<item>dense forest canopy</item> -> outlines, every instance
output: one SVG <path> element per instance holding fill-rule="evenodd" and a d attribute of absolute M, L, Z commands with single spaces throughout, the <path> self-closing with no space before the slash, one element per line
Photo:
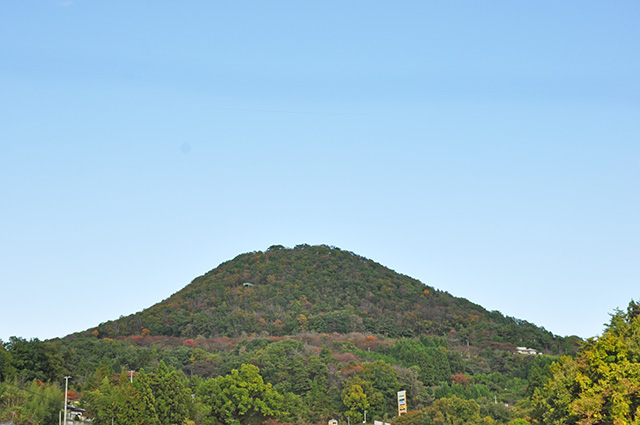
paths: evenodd
<path fill-rule="evenodd" d="M 582 343 L 577 337 L 560 337 L 532 324 L 494 312 L 424 284 L 350 252 L 333 247 L 300 245 L 290 250 L 276 245 L 263 252 L 243 254 L 198 278 L 182 290 L 147 310 L 62 338 L 44 341 L 14 337 L 0 344 L 0 421 L 13 420 L 16 425 L 36 425 L 56 422 L 64 399 L 63 376 L 71 376 L 69 398 L 76 409 L 83 409 L 96 425 L 116 423 L 153 425 L 282 424 L 319 424 L 335 418 L 343 423 L 382 420 L 396 424 L 552 424 L 561 423 L 610 424 L 636 423 L 640 418 L 640 307 L 633 301 L 625 312 L 617 311 L 602 336 Z M 406 390 L 409 412 L 398 417 L 396 392 Z"/>
<path fill-rule="evenodd" d="M 291 335 L 301 332 L 336 333 L 365 332 L 394 338 L 427 335 L 454 335 L 460 343 L 473 345 L 491 342 L 524 346 L 559 354 L 575 348 L 575 338 L 561 338 L 526 321 L 504 316 L 496 311 L 491 312 L 463 298 L 458 298 L 350 252 L 327 246 L 299 245 L 292 249 L 272 245 L 267 251 L 243 254 L 196 279 L 183 289 L 165 300 L 139 313 L 103 324 L 89 331 L 102 338 L 148 334 L 189 338 L 206 337 L 276 336 Z"/>

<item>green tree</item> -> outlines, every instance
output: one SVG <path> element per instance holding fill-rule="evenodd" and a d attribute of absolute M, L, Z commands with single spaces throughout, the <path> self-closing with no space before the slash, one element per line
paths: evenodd
<path fill-rule="evenodd" d="M 0 383 L 9 377 L 14 375 L 15 371 L 11 363 L 11 357 L 10 353 L 6 350 L 4 344 L 0 339 Z"/>
<path fill-rule="evenodd" d="M 85 396 L 87 403 L 87 410 L 92 419 L 92 424 L 99 425 L 109 425 L 115 420 L 117 413 L 116 402 L 116 390 L 109 380 L 109 378 L 105 376 L 98 387 L 86 393 Z"/>
<path fill-rule="evenodd" d="M 435 401 L 432 406 L 426 409 L 427 424 L 438 425 L 492 425 L 495 421 L 489 417 L 482 417 L 480 413 L 480 407 L 476 401 L 463 399 L 456 396 L 448 398 L 442 398 Z"/>
<path fill-rule="evenodd" d="M 529 421 L 526 420 L 522 418 L 515 418 L 508 423 L 508 425 L 530 425 Z"/>
<path fill-rule="evenodd" d="M 390 351 L 392 355 L 400 360 L 407 366 L 417 366 L 420 368 L 419 373 L 420 380 L 427 386 L 435 385 L 449 380 L 452 374 L 449 359 L 448 351 L 446 347 L 437 344 L 430 339 L 425 339 L 421 342 L 417 340 L 403 339 L 396 342 Z"/>
<path fill-rule="evenodd" d="M 362 370 L 357 375 L 366 381 L 371 382 L 373 388 L 377 395 L 374 402 L 374 397 L 369 396 L 369 400 L 371 404 L 371 414 L 381 417 L 386 413 L 394 413 L 397 406 L 397 392 L 400 388 L 398 382 L 398 374 L 391 365 L 382 360 L 377 360 L 374 362 L 367 362 L 362 364 Z"/>
<path fill-rule="evenodd" d="M 149 376 L 140 372 L 132 384 L 123 370 L 118 383 L 114 385 L 109 381 L 108 377 L 104 377 L 100 386 L 87 393 L 86 397 L 88 411 L 92 418 L 92 423 L 99 425 L 109 425 L 113 423 L 124 425 L 160 425 L 155 408 L 156 401 L 152 393 Z"/>
<path fill-rule="evenodd" d="M 532 398 L 532 417 L 545 424 L 577 423 L 578 417 L 574 415 L 570 406 L 573 400 L 575 400 L 580 390 L 576 380 L 578 372 L 578 365 L 575 359 L 568 356 L 564 356 L 550 366 L 549 371 L 551 375 L 542 387 L 535 389 Z"/>
<path fill-rule="evenodd" d="M 307 408 L 314 423 L 320 422 L 320 418 L 329 416 L 332 412 L 332 400 L 325 382 L 315 379 L 311 383 L 311 387 L 309 391 L 305 396 L 304 399 L 307 404 Z"/>
<path fill-rule="evenodd" d="M 63 396 L 63 392 L 57 384 L 42 383 L 42 382 L 35 380 L 25 384 L 16 379 L 0 382 L 0 421 L 6 421 L 13 420 L 16 424 L 25 425 L 38 425 L 46 423 L 55 423 L 58 419 L 58 413 L 62 404 Z"/>
<path fill-rule="evenodd" d="M 405 414 L 401 415 L 394 418 L 391 423 L 393 425 L 423 425 L 425 422 L 425 415 L 423 411 L 417 410 L 413 410 L 415 411 L 410 411 Z"/>
<path fill-rule="evenodd" d="M 198 394 L 203 403 L 210 407 L 209 418 L 213 424 L 259 424 L 271 416 L 275 418 L 285 416 L 289 413 L 281 410 L 284 399 L 282 395 L 273 389 L 270 383 L 265 383 L 258 367 L 250 364 L 243 364 L 239 370 L 233 369 L 230 374 L 207 380 L 198 388 Z"/>
<path fill-rule="evenodd" d="M 55 381 L 64 376 L 64 361 L 59 350 L 59 344 L 55 344 L 51 342 L 43 342 L 36 338 L 27 341 L 22 338 L 12 336 L 6 346 L 7 350 L 10 354 L 11 365 L 16 371 L 17 375 L 21 377 L 23 381 L 30 381 L 34 379 L 38 379 L 42 381 Z"/>
<path fill-rule="evenodd" d="M 161 425 L 179 425 L 184 423 L 188 416 L 189 408 L 189 404 L 191 401 L 190 392 L 185 386 L 180 374 L 174 369 L 168 367 L 162 360 L 158 365 L 155 373 L 152 377 L 151 387 L 156 403 L 156 411 Z"/>
<path fill-rule="evenodd" d="M 133 384 L 125 384 L 126 389 L 125 394 L 128 401 L 126 405 L 132 425 L 159 425 L 160 423 L 155 406 L 157 402 L 153 394 L 152 387 L 152 383 L 150 377 L 142 371 L 137 374 L 134 380 Z"/>
<path fill-rule="evenodd" d="M 370 405 L 362 386 L 358 383 L 352 382 L 343 389 L 342 396 L 342 401 L 347 410 L 345 414 L 353 423 L 361 422 L 364 417 L 364 411 L 368 409 Z"/>
<path fill-rule="evenodd" d="M 550 367 L 550 377 L 542 388 L 536 389 L 532 397 L 533 418 L 544 424 L 559 423 L 603 424 L 640 424 L 640 306 L 632 300 L 626 312 L 618 311 L 613 315 L 610 323 L 601 337 L 591 339 L 584 345 L 576 359 L 564 357 Z"/>

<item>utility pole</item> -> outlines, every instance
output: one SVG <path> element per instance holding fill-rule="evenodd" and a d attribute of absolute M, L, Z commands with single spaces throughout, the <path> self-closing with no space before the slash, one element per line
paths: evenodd
<path fill-rule="evenodd" d="M 364 418 L 363 423 L 366 423 L 366 416 L 367 412 L 368 411 L 364 410 Z"/>
<path fill-rule="evenodd" d="M 130 375 L 130 382 L 133 383 L 133 375 L 135 371 L 133 370 L 131 370 L 129 371 Z"/>
<path fill-rule="evenodd" d="M 70 376 L 66 376 L 64 377 L 65 381 L 65 396 L 64 415 L 64 425 L 67 425 L 67 413 L 68 393 L 68 380 L 72 377 Z"/>

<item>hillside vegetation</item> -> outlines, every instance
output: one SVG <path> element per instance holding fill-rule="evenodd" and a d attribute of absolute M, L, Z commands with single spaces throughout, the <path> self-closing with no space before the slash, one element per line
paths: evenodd
<path fill-rule="evenodd" d="M 637 338 L 637 326 L 631 327 L 638 306 L 617 315 L 610 329 L 626 329 L 614 344 L 621 357 L 599 359 L 610 351 L 609 336 L 601 342 L 591 342 L 574 358 L 581 341 L 576 337 L 560 337 L 530 323 L 493 312 L 391 270 L 368 259 L 334 247 L 300 245 L 292 249 L 274 246 L 265 251 L 243 254 L 200 277 L 169 298 L 145 310 L 63 338 L 44 341 L 15 338 L 0 343 L 0 421 L 11 419 L 18 425 L 38 425 L 52 422 L 58 416 L 64 376 L 72 376 L 70 386 L 73 404 L 88 411 L 94 425 L 122 424 L 127 425 L 322 424 L 333 418 L 345 423 L 378 420 L 403 424 L 497 424 L 560 423 L 567 418 L 586 420 L 609 411 L 625 419 L 637 408 L 634 394 L 626 410 L 612 409 L 603 400 L 622 384 L 638 382 L 628 378 L 637 370 L 636 341 L 623 350 L 620 340 Z M 605 379 L 592 374 L 585 362 L 600 370 L 606 365 L 620 384 L 606 386 Z M 405 389 L 410 412 L 398 418 L 396 392 Z M 538 355 L 517 354 L 516 345 L 537 349 Z M 624 370 L 613 368 L 623 355 L 629 361 Z M 585 388 L 582 396 L 572 381 L 578 376 Z M 599 390 L 591 400 L 592 412 L 581 400 Z M 565 375 L 563 366 L 571 367 Z"/>
<path fill-rule="evenodd" d="M 110 337 L 139 335 L 145 330 L 151 334 L 189 338 L 204 337 L 278 336 L 293 335 L 302 332 L 337 333 L 363 332 L 395 338 L 428 335 L 451 337 L 462 344 L 485 345 L 490 342 L 525 346 L 554 353 L 565 352 L 575 347 L 575 343 L 525 321 L 505 316 L 496 311 L 491 312 L 463 298 L 458 298 L 389 269 L 373 261 L 335 247 L 299 245 L 292 249 L 272 245 L 267 251 L 243 254 L 196 279 L 186 287 L 169 298 L 140 313 L 102 324 L 91 331 L 102 337 Z"/>

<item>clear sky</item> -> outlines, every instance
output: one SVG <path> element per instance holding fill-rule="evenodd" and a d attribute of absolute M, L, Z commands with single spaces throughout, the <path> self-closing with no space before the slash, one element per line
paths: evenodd
<path fill-rule="evenodd" d="M 143 309 L 170 296 L 196 277 L 243 252 L 267 249 L 270 245 L 327 244 L 354 252 L 492 310 L 530 321 L 558 334 L 590 337 L 600 334 L 611 312 L 640 297 L 640 6 L 637 1 L 312 1 L 167 1 L 5 0 L 0 9 L 0 337 L 50 338 L 76 332 Z"/>

